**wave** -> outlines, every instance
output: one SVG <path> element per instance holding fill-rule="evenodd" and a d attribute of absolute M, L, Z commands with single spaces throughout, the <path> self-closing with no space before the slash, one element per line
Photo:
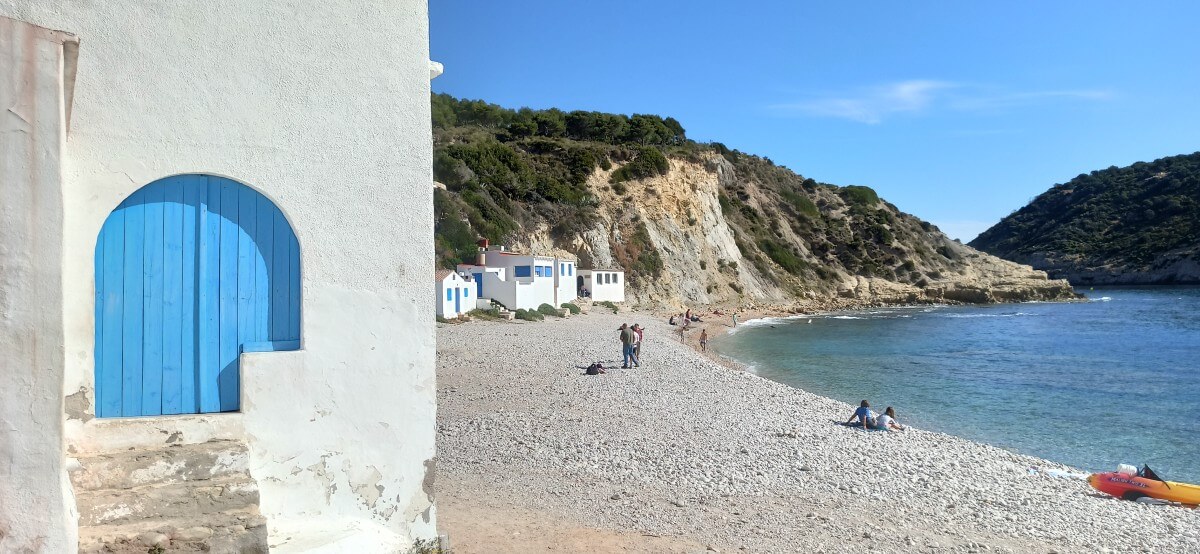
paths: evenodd
<path fill-rule="evenodd" d="M 1006 312 L 1008 313 L 990 314 L 977 314 L 953 313 L 941 314 L 941 317 L 952 318 L 962 318 L 966 319 L 971 318 L 986 318 L 1009 317 L 1034 316 L 1034 313 L 1020 312 Z"/>
<path fill-rule="evenodd" d="M 1095 301 L 1104 302 L 1108 302 L 1112 300 L 1112 298 L 1107 296 L 1105 296 L 1095 299 Z"/>

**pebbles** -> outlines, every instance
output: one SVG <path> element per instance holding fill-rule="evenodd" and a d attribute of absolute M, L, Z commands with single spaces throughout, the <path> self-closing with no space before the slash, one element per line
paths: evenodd
<path fill-rule="evenodd" d="M 687 537 L 725 551 L 911 551 L 917 546 L 951 552 L 1057 551 L 1061 552 L 1128 551 L 1185 552 L 1200 550 L 1200 510 L 1147 506 L 1100 497 L 1081 480 L 1055 478 L 1028 468 L 1063 468 L 1057 464 L 953 437 L 914 429 L 898 433 L 866 432 L 833 424 L 851 413 L 851 406 L 717 365 L 671 338 L 671 328 L 644 314 L 596 314 L 532 324 L 477 322 L 438 328 L 439 427 L 438 432 L 438 480 L 475 484 L 513 499 L 517 506 L 551 510 L 592 526 Z M 618 324 L 637 321 L 648 328 L 641 368 L 585 377 L 582 368 L 595 361 L 619 367 Z"/>

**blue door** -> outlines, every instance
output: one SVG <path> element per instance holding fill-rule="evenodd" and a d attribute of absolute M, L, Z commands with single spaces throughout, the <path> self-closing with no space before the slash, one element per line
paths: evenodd
<path fill-rule="evenodd" d="M 161 179 L 138 190 L 115 209 L 102 226 L 95 252 L 96 309 L 95 344 L 96 412 L 98 417 L 136 416 L 238 411 L 240 383 L 238 357 L 242 351 L 298 349 L 300 333 L 300 259 L 297 238 L 278 207 L 257 191 L 229 179 L 203 175 L 184 175 Z"/>
<path fill-rule="evenodd" d="M 455 313 L 462 313 L 461 306 L 461 289 L 455 287 L 454 291 Z"/>
<path fill-rule="evenodd" d="M 482 285 L 482 274 L 480 273 L 473 274 L 476 283 L 477 293 L 476 298 L 480 298 L 483 296 Z"/>

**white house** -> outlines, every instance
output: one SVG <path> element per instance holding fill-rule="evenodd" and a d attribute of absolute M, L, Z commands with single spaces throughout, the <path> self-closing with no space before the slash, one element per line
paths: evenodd
<path fill-rule="evenodd" d="M 579 284 L 580 288 L 586 288 L 592 300 L 596 302 L 604 301 L 619 302 L 625 302 L 625 281 L 624 270 L 593 270 L 579 270 Z"/>
<path fill-rule="evenodd" d="M 165 550 L 277 551 L 406 551 L 413 541 L 437 536 L 433 492 L 435 441 L 434 309 L 428 268 L 433 266 L 429 78 L 428 18 L 426 1 L 364 0 L 298 3 L 287 0 L 179 2 L 108 0 L 101 2 L 0 2 L 0 314 L 0 552 L 75 552 L 83 547 L 125 549 L 132 528 L 151 533 Z M 184 534 L 180 527 L 204 527 L 210 534 Z"/>
<path fill-rule="evenodd" d="M 506 251 L 502 246 L 487 247 L 485 241 L 475 264 L 461 264 L 456 267 L 459 272 L 471 275 L 475 282 L 478 297 L 494 300 L 511 310 L 524 309 L 537 309 L 542 303 L 557 307 L 576 298 L 573 276 L 576 272 L 576 261 L 567 258 L 518 254 Z"/>
<path fill-rule="evenodd" d="M 453 318 L 470 311 L 476 307 L 476 285 L 471 277 L 464 277 L 452 270 L 440 270 L 435 273 L 435 281 L 437 285 L 436 306 L 437 315 L 447 318 Z"/>

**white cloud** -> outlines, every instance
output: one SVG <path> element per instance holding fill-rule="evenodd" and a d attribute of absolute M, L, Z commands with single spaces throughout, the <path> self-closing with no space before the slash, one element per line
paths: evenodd
<path fill-rule="evenodd" d="M 1008 91 L 991 87 L 934 80 L 908 80 L 878 86 L 856 89 L 847 93 L 814 98 L 770 106 L 773 111 L 784 114 L 845 119 L 874 125 L 893 115 L 927 113 L 939 110 L 970 111 L 998 110 L 1026 106 L 1058 100 L 1102 101 L 1113 98 L 1111 91 L 1082 89 L 1078 90 Z"/>
<path fill-rule="evenodd" d="M 822 117 L 843 118 L 870 124 L 880 123 L 885 116 L 906 112 L 918 112 L 927 108 L 940 90 L 955 87 L 953 83 L 929 80 L 911 80 L 860 90 L 854 94 L 808 100 L 794 103 L 771 106 L 777 111 Z"/>

